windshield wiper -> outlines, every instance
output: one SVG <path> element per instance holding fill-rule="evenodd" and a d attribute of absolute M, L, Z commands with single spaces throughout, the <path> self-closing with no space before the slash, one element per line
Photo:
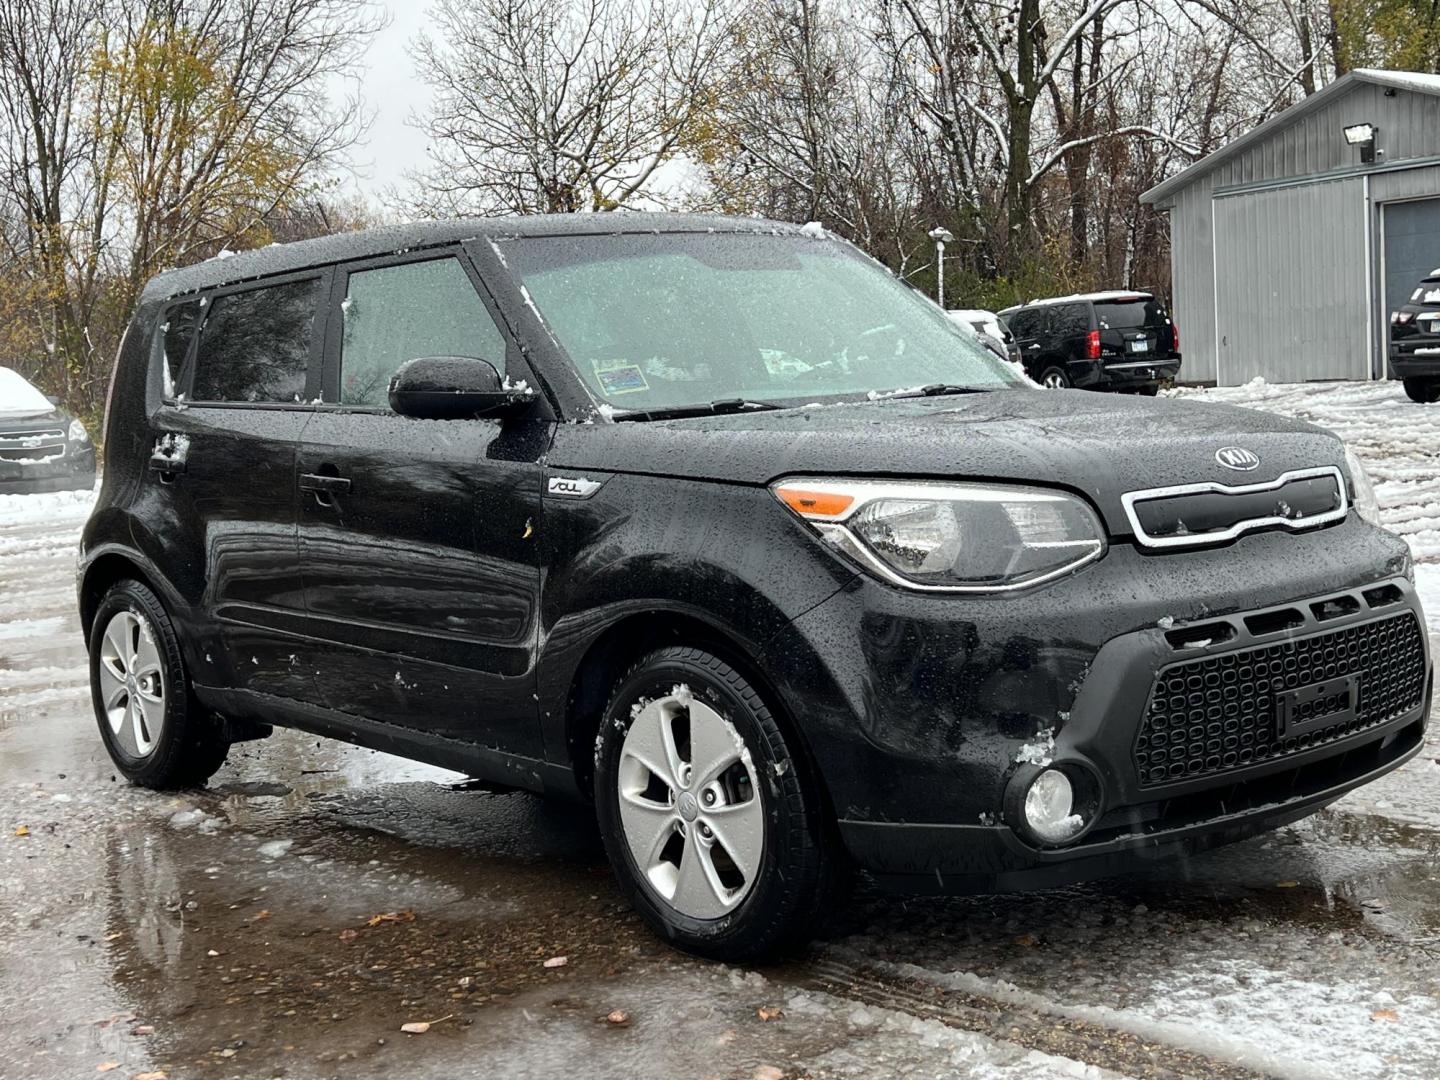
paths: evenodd
<path fill-rule="evenodd" d="M 876 392 L 870 400 L 882 400 L 898 398 L 927 397 L 966 394 L 987 393 L 996 388 L 943 383 L 934 383 L 918 387 L 902 388 L 892 391 Z"/>
<path fill-rule="evenodd" d="M 732 414 L 741 412 L 778 410 L 791 407 L 777 403 L 739 398 L 726 398 L 698 404 L 669 406 L 627 411 L 616 411 L 612 417 L 617 421 L 634 421 L 682 418 L 699 416 Z"/>

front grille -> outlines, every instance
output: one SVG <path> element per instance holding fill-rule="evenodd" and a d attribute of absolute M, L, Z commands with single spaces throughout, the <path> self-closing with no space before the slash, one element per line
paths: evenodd
<path fill-rule="evenodd" d="M 0 432 L 0 460 L 18 461 L 39 460 L 63 454 L 65 447 L 65 431 L 58 429 Z"/>
<path fill-rule="evenodd" d="M 1342 474 L 1335 466 L 1289 472 L 1271 481 L 1234 485 L 1211 482 L 1125 493 L 1121 498 L 1137 542 L 1144 547 L 1165 548 L 1227 541 L 1254 529 L 1269 528 L 1306 529 L 1342 519 L 1348 511 L 1348 498 Z"/>
<path fill-rule="evenodd" d="M 1134 761 L 1142 788 L 1199 778 L 1305 751 L 1382 724 L 1420 705 L 1426 672 L 1422 632 L 1414 613 L 1408 612 L 1367 623 L 1275 644 L 1179 662 L 1161 670 L 1156 679 L 1134 745 Z M 1302 730 L 1281 731 L 1281 702 L 1289 692 L 1349 677 L 1355 690 L 1355 701 L 1342 692 L 1306 704 Z"/>

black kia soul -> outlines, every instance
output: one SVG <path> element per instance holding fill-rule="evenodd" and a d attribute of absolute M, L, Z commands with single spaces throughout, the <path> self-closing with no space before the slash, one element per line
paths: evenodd
<path fill-rule="evenodd" d="M 678 946 L 715 957 L 758 958 L 802 937 L 850 866 L 909 890 L 1012 890 L 1092 876 L 1237 839 L 1298 819 L 1402 763 L 1420 748 L 1431 690 L 1429 651 L 1406 545 L 1378 527 L 1370 483 L 1336 437 L 1305 424 L 1229 407 L 1034 390 L 936 307 L 849 245 L 818 230 L 748 220 L 628 214 L 415 225 L 279 246 L 164 274 L 147 285 L 114 374 L 102 495 L 84 534 L 79 589 L 99 730 L 122 773 L 154 788 L 200 783 L 220 766 L 230 744 L 287 725 L 464 771 L 490 785 L 591 800 L 620 885 L 651 924 Z"/>

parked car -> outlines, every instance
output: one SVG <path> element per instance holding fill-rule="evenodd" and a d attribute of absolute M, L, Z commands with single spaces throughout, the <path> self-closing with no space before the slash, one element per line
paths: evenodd
<path fill-rule="evenodd" d="M 96 460 L 94 446 L 84 425 L 11 368 L 0 366 L 0 493 L 13 494 L 90 488 L 94 484 Z"/>
<path fill-rule="evenodd" d="M 973 330 L 982 344 L 1001 359 L 1016 363 L 1021 361 L 1019 350 L 1013 335 L 996 313 L 981 309 L 951 309 L 946 313 L 956 322 Z"/>
<path fill-rule="evenodd" d="M 1028 375 L 1051 390 L 1070 387 L 1130 391 L 1153 396 L 1163 382 L 1176 378 L 1181 364 L 1179 331 L 1160 302 L 1149 292 L 1111 291 L 1038 300 L 1000 312 L 1014 335 Z"/>
<path fill-rule="evenodd" d="M 660 934 L 680 948 L 734 960 L 769 955 L 807 934 L 852 865 L 907 891 L 1015 890 L 1109 873 L 1239 839 L 1301 818 L 1412 757 L 1422 747 L 1431 688 L 1428 644 L 1407 545 L 1381 528 L 1366 473 L 1334 435 L 1296 420 L 1225 406 L 1040 392 L 923 298 L 846 242 L 815 231 L 745 219 L 635 213 L 416 224 L 273 247 L 160 275 L 146 286 L 117 363 L 102 492 L 81 540 L 79 595 L 99 731 L 119 773 L 160 789 L 205 781 L 235 743 L 286 725 L 463 771 L 489 785 L 592 801 L 619 887 Z"/>
<path fill-rule="evenodd" d="M 1436 269 L 1418 284 L 1407 303 L 1390 315 L 1389 361 L 1393 377 L 1403 380 L 1404 389 L 1411 400 L 1422 404 L 1440 400 L 1440 269 Z"/>

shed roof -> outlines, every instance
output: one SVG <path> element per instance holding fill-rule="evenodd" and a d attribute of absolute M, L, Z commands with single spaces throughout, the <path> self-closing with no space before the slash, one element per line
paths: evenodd
<path fill-rule="evenodd" d="M 1355 69 L 1264 122 L 1142 194 L 1141 203 L 1152 204 L 1162 201 L 1243 152 L 1296 122 L 1362 83 L 1435 96 L 1440 96 L 1440 75 L 1378 69 Z"/>

